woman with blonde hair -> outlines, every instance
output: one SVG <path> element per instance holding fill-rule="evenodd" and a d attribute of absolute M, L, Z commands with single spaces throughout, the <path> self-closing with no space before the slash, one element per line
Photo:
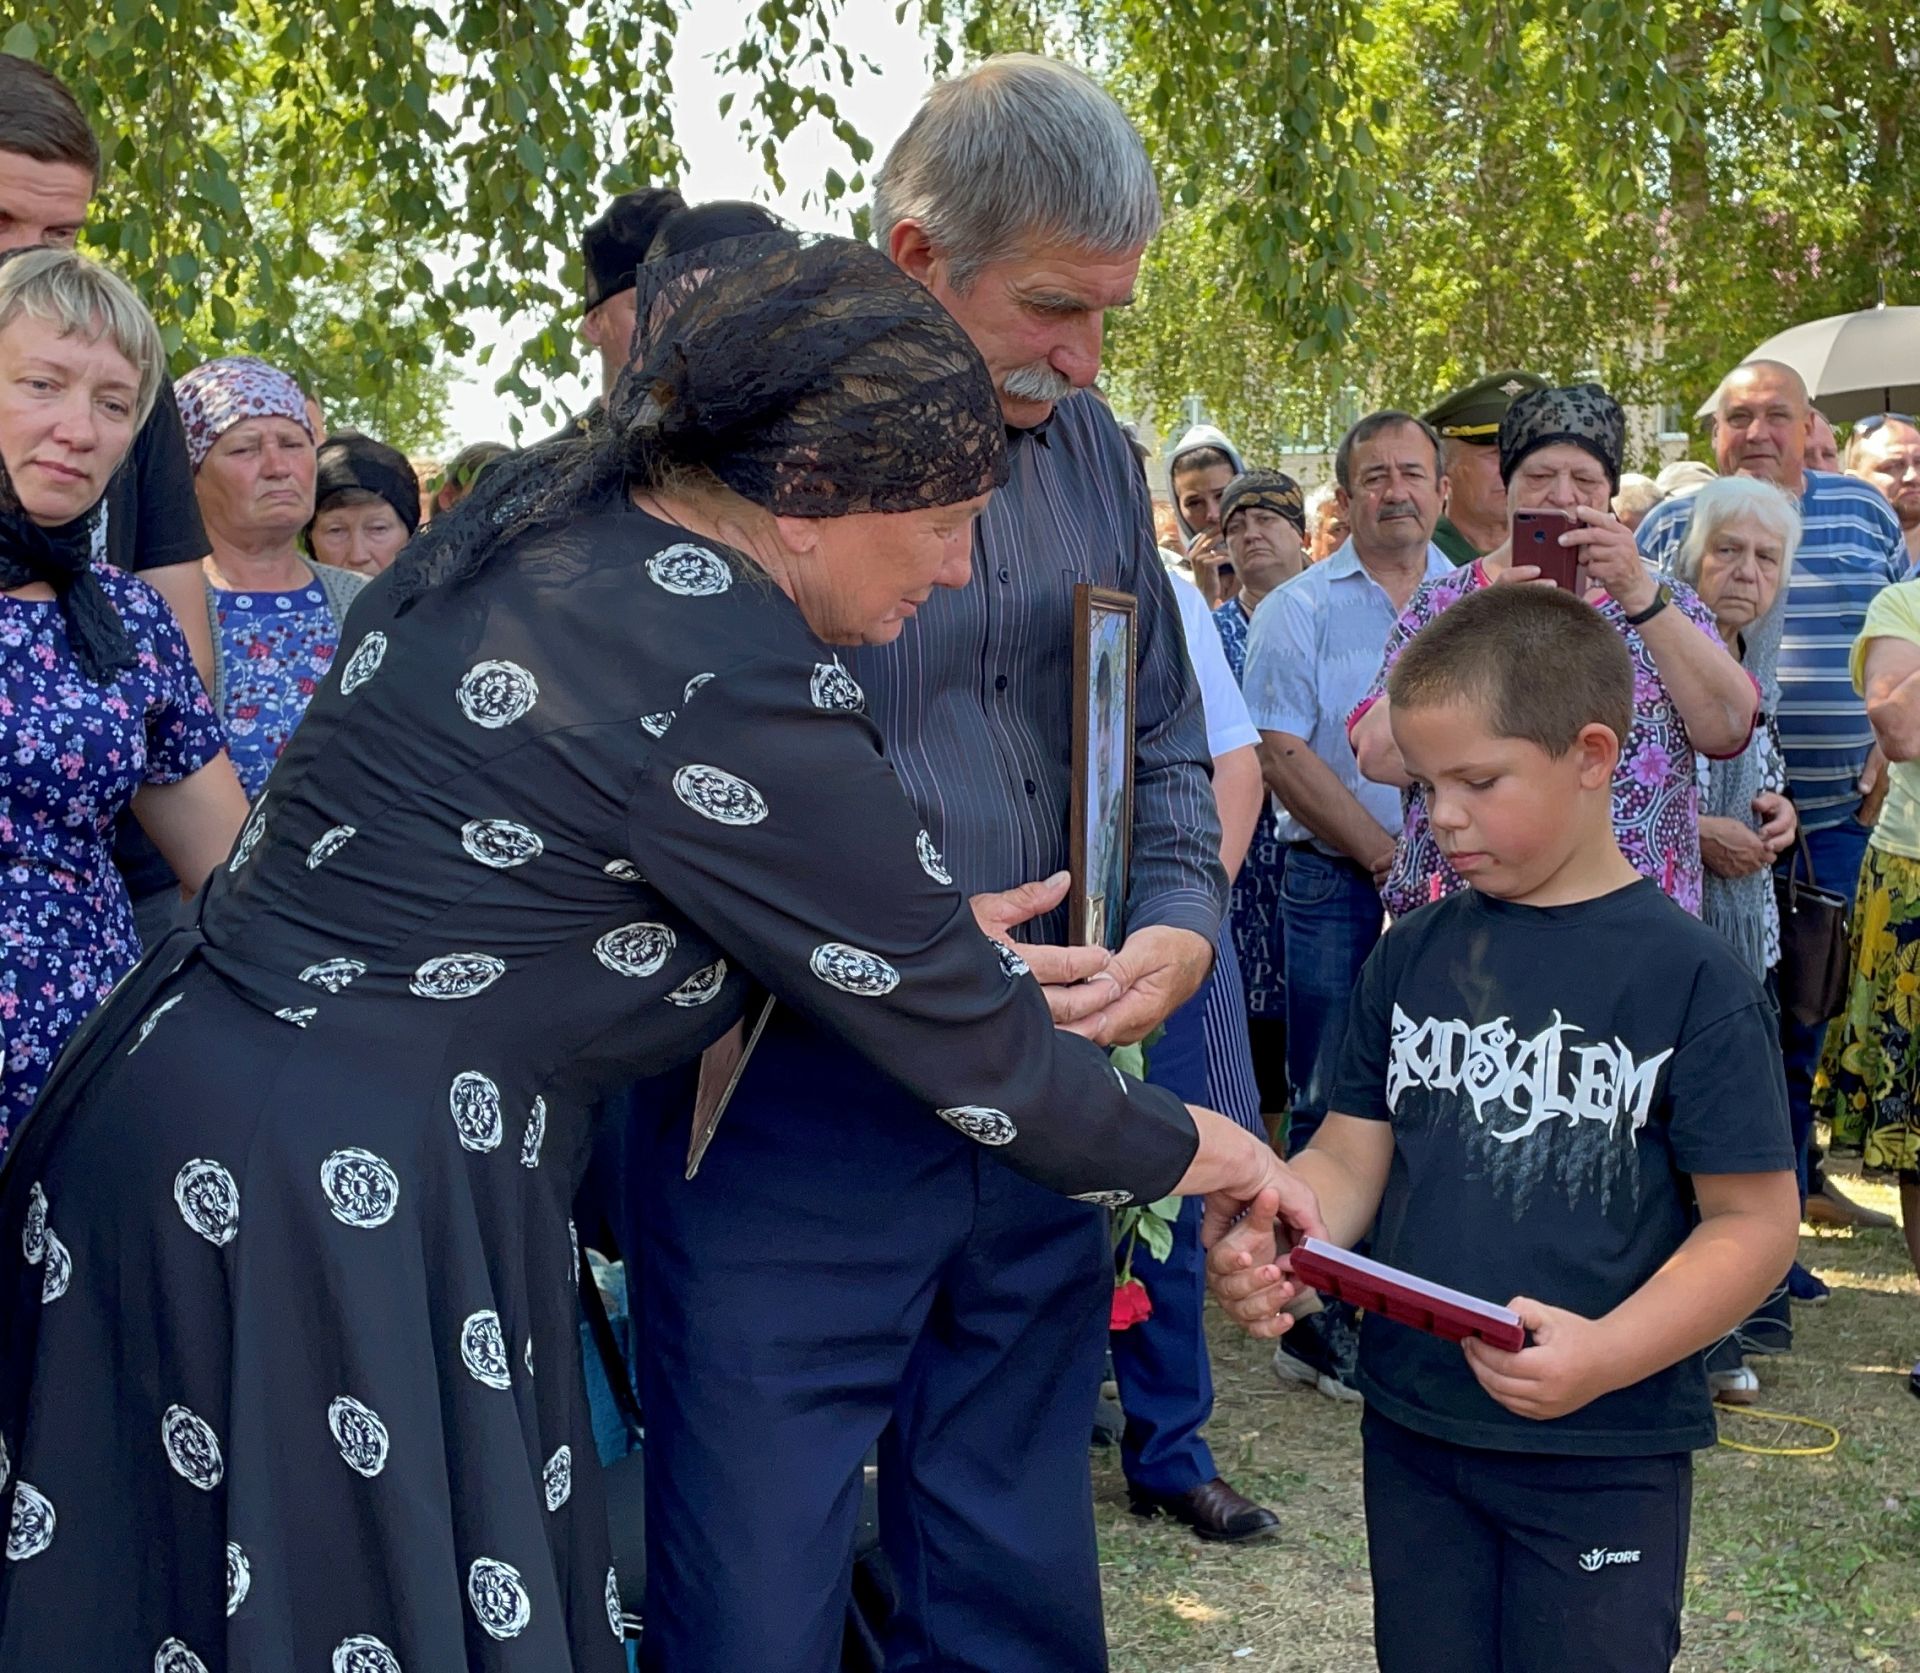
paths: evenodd
<path fill-rule="evenodd" d="M 71 251 L 32 247 L 0 257 L 0 925 L 0 1148 L 30 1108 L 63 1045 L 141 954 L 131 901 L 111 858 L 114 821 L 128 805 L 189 890 L 201 885 L 231 844 L 246 811 L 220 728 L 169 607 L 147 584 L 106 564 L 106 490 L 157 397 L 163 363 L 161 342 L 150 315 L 122 279 Z"/>

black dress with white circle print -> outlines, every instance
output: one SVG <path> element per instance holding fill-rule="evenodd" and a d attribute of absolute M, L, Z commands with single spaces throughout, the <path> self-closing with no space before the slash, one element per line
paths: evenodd
<path fill-rule="evenodd" d="M 743 558 L 618 502 L 516 544 L 479 572 L 397 607 L 387 577 L 355 601 L 336 661 L 189 928 L 161 943 L 103 1007 L 59 1066 L 0 1169 L 0 1454 L 9 1561 L 0 1565 L 0 1667 L 406 1670 L 507 1666 L 613 1673 L 624 1667 L 601 1489 L 579 1358 L 572 1205 L 603 1093 L 691 1061 L 764 993 L 840 1035 L 991 1158 L 1063 1193 L 1106 1202 L 1164 1196 L 1192 1160 L 1194 1125 L 1171 1095 L 1117 1077 L 1097 1047 L 1059 1032 L 1018 954 L 984 935 L 888 765 L 857 685 L 787 597 Z"/>

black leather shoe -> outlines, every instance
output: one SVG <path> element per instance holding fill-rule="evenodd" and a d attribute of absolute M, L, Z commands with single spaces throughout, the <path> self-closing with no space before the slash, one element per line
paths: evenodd
<path fill-rule="evenodd" d="M 1129 1484 L 1130 1504 L 1134 1514 L 1149 1518 L 1161 1512 L 1189 1526 L 1201 1539 L 1230 1543 L 1242 1543 L 1266 1537 L 1279 1530 L 1279 1519 L 1275 1513 L 1250 1501 L 1219 1477 L 1182 1493 L 1163 1495 Z"/>

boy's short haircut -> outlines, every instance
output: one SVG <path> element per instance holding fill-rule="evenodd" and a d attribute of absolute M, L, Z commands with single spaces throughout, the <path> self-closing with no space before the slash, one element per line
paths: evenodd
<path fill-rule="evenodd" d="M 0 149 L 24 155 L 42 163 L 67 163 L 87 170 L 97 187 L 102 166 L 99 145 L 76 99 L 61 81 L 38 63 L 12 54 L 0 53 L 0 138 Z"/>
<path fill-rule="evenodd" d="M 1556 758 L 1572 749 L 1582 728 L 1596 723 L 1609 728 L 1624 746 L 1634 714 L 1634 666 L 1621 633 L 1596 609 L 1561 589 L 1535 585 L 1494 585 L 1465 596 L 1418 632 L 1407 645 L 1390 674 L 1386 692 L 1393 707 L 1402 710 L 1459 701 L 1479 703 L 1493 734 L 1528 741 Z"/>

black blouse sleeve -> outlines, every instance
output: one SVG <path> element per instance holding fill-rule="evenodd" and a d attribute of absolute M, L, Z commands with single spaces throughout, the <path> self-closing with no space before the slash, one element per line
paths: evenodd
<path fill-rule="evenodd" d="M 1054 1029 L 1043 997 L 1014 952 L 983 935 L 886 761 L 855 681 L 833 660 L 813 665 L 772 656 L 724 671 L 699 686 L 649 751 L 628 810 L 628 851 L 651 883 L 784 1003 L 840 1036 L 932 1111 L 1027 1177 L 1064 1194 L 1115 1205 L 1164 1197 L 1184 1173 L 1198 1144 L 1191 1118 L 1172 1094 L 1120 1075 L 1097 1046 Z"/>

